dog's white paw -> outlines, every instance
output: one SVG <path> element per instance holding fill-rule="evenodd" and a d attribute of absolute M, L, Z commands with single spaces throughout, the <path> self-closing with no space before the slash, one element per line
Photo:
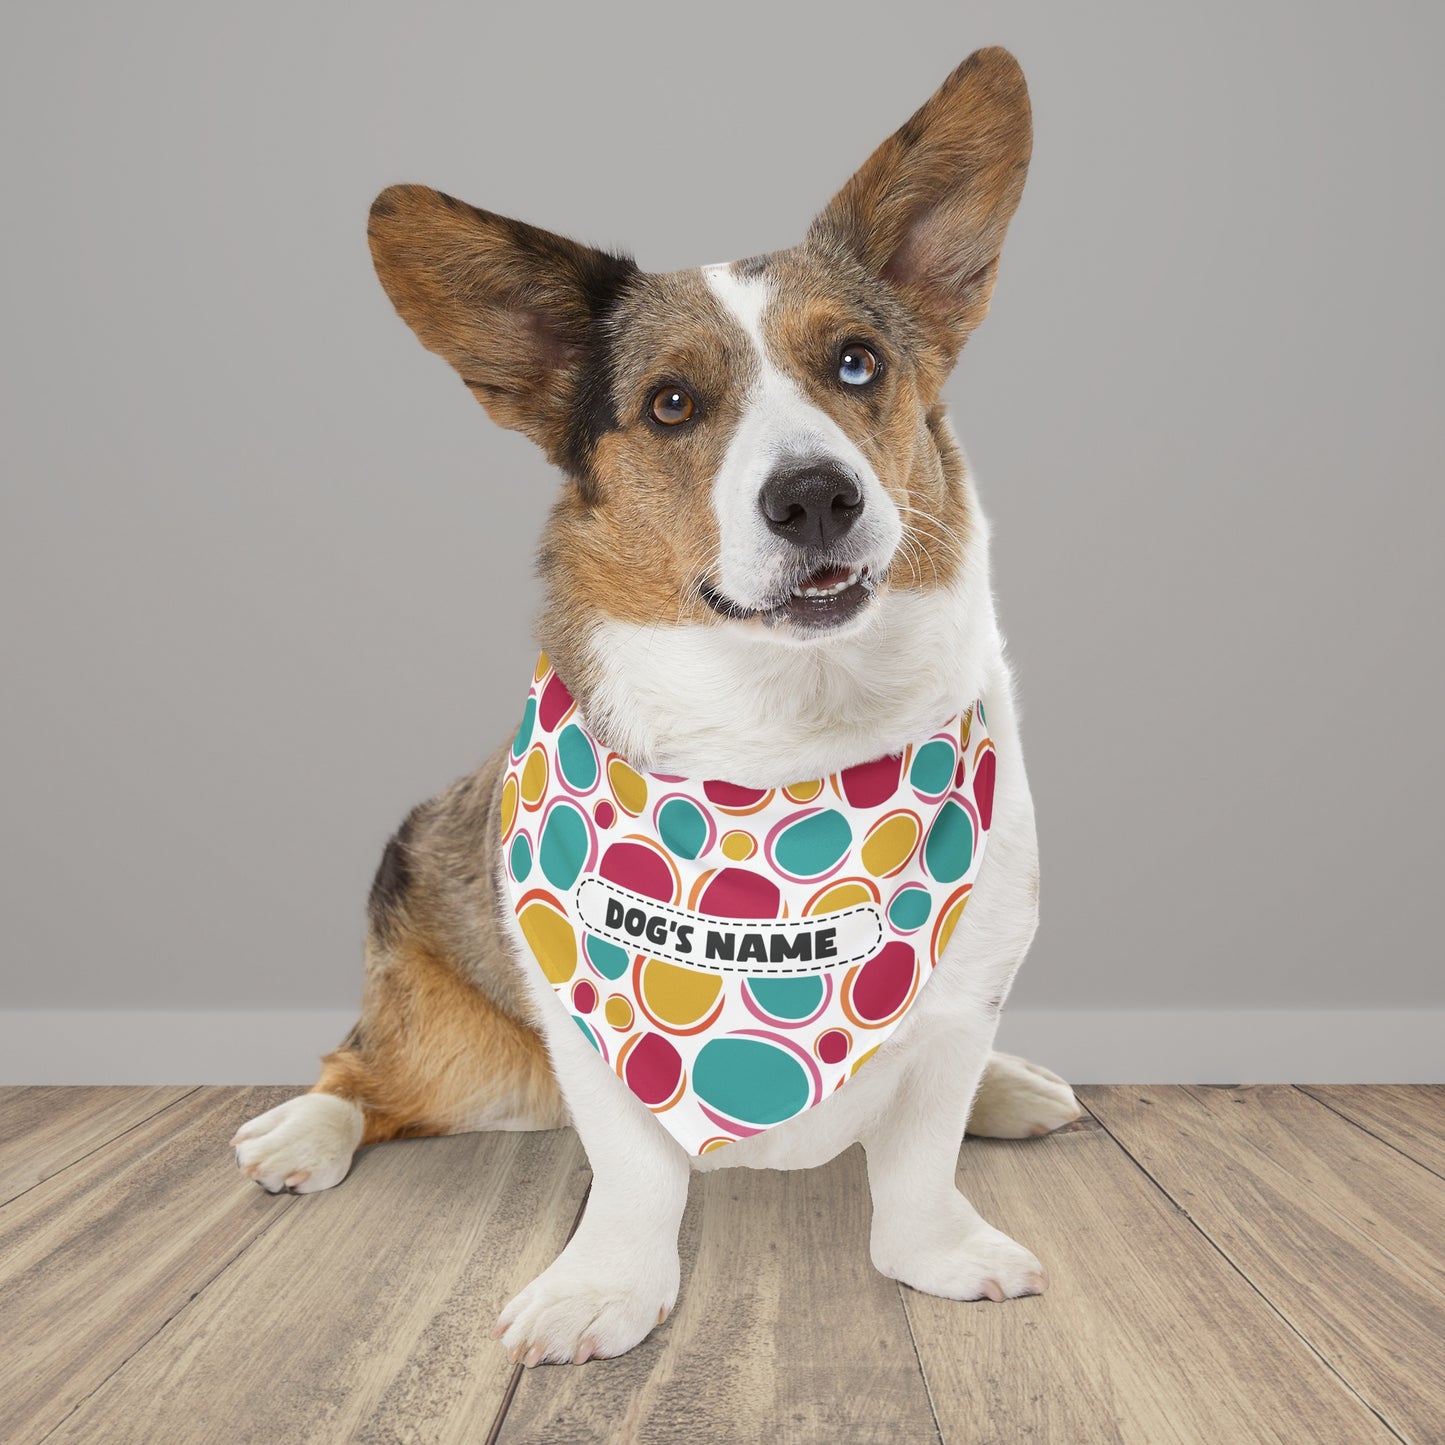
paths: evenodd
<path fill-rule="evenodd" d="M 622 1269 L 623 1262 L 573 1257 L 566 1251 L 502 1310 L 492 1336 L 501 1339 L 511 1361 L 533 1366 L 542 1363 L 582 1363 L 589 1359 L 619 1356 L 634 1347 L 664 1320 L 675 1304 L 679 1285 L 679 1262 L 674 1251 L 669 1261 L 650 1261 L 637 1270 Z"/>
<path fill-rule="evenodd" d="M 967 1122 L 967 1132 L 975 1136 L 1014 1139 L 1046 1134 L 1081 1117 L 1082 1111 L 1069 1084 L 1052 1072 L 1015 1055 L 991 1054 Z"/>
<path fill-rule="evenodd" d="M 927 1245 L 920 1240 L 902 1241 L 882 1257 L 875 1243 L 874 1262 L 879 1271 L 923 1292 L 946 1298 L 969 1301 L 987 1299 L 996 1301 L 1043 1293 L 1048 1283 L 1042 1265 L 1031 1252 L 1000 1231 L 981 1221 L 975 1221 L 965 1234 L 952 1243 Z"/>
<path fill-rule="evenodd" d="M 363 1131 L 363 1115 L 356 1103 L 327 1094 L 310 1093 L 286 1101 L 245 1123 L 231 1140 L 240 1170 L 272 1194 L 288 1189 L 296 1193 L 316 1192 L 336 1185 L 346 1176 Z"/>

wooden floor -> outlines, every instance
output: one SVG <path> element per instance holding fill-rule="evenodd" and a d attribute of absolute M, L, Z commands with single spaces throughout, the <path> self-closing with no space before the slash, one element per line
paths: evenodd
<path fill-rule="evenodd" d="M 882 1279 L 867 1261 L 867 1185 L 857 1149 L 817 1172 L 785 1175 L 731 1171 L 697 1178 L 683 1228 L 683 1297 L 669 1321 L 628 1357 L 574 1367 L 512 1368 L 488 1333 L 500 1306 L 556 1254 L 578 1215 L 589 1175 L 572 1132 L 409 1141 L 366 1150 L 342 1187 L 316 1196 L 268 1196 L 237 1174 L 226 1142 L 238 1124 L 296 1090 L 269 1088 L 37 1088 L 0 1091 L 0 1442 L 175 1445 L 191 1442 L 851 1441 L 1096 1444 L 1445 1441 L 1445 1087 L 1111 1088 L 1081 1090 L 1090 1115 L 1061 1134 L 1026 1142 L 968 1141 L 959 1178 L 985 1216 L 1039 1253 L 1053 1280 L 1047 1295 L 1003 1304 L 942 1302 Z"/>

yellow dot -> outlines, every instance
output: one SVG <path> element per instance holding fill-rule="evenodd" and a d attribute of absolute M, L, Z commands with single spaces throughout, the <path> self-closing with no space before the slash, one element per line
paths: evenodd
<path fill-rule="evenodd" d="M 701 1153 L 709 1153 L 726 1146 L 731 1141 L 718 1137 L 709 1140 L 702 1146 Z"/>
<path fill-rule="evenodd" d="M 810 802 L 821 794 L 824 784 L 822 779 L 814 779 L 788 785 L 784 790 L 785 794 L 790 800 L 801 803 Z"/>
<path fill-rule="evenodd" d="M 615 797 L 622 808 L 633 816 L 640 814 L 645 806 L 647 798 L 647 788 L 645 780 L 634 770 L 619 758 L 613 758 L 608 766 L 608 774 Z"/>
<path fill-rule="evenodd" d="M 919 822 L 909 813 L 898 813 L 883 820 L 874 827 L 865 840 L 861 853 L 862 863 L 869 873 L 876 877 L 888 876 L 902 867 L 913 852 L 919 838 Z"/>
<path fill-rule="evenodd" d="M 970 895 L 964 894 L 948 912 L 939 924 L 935 956 L 941 960 L 953 932 L 964 910 Z"/>
<path fill-rule="evenodd" d="M 555 985 L 567 982 L 575 972 L 577 960 L 577 942 L 570 920 L 546 904 L 534 903 L 522 910 L 519 919 L 521 929 L 548 980 Z"/>
<path fill-rule="evenodd" d="M 724 985 L 721 974 L 706 973 L 652 958 L 644 965 L 641 975 L 639 992 L 648 1012 L 663 1025 L 675 1028 L 686 1028 L 701 1021 L 717 1001 Z"/>
<path fill-rule="evenodd" d="M 516 775 L 509 773 L 504 782 L 501 800 L 501 836 L 505 838 L 512 826 L 515 819 L 518 801 L 518 788 Z"/>
<path fill-rule="evenodd" d="M 751 857 L 756 850 L 756 842 L 751 835 L 743 831 L 732 831 L 724 834 L 720 845 L 724 856 L 733 861 L 742 861 Z"/>
<path fill-rule="evenodd" d="M 525 763 L 521 777 L 521 798 L 524 805 L 530 809 L 538 806 L 545 791 L 548 775 L 548 768 L 545 749 L 539 744 L 532 748 Z"/>
<path fill-rule="evenodd" d="M 632 1007 L 627 998 L 619 994 L 613 994 L 607 1000 L 604 1007 L 604 1015 L 608 1024 L 617 1029 L 625 1029 L 631 1025 L 634 1015 Z"/>
<path fill-rule="evenodd" d="M 876 1045 L 864 1053 L 854 1062 L 849 1072 L 849 1077 L 855 1075 L 862 1066 L 865 1063 L 875 1054 L 881 1045 Z"/>
<path fill-rule="evenodd" d="M 874 895 L 867 885 L 857 880 L 848 880 L 833 886 L 817 898 L 808 909 L 809 914 L 818 914 L 836 911 L 863 903 L 875 901 Z"/>

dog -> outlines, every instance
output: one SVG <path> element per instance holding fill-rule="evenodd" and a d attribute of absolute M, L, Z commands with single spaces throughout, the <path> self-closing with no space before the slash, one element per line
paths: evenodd
<path fill-rule="evenodd" d="M 793 249 L 667 275 L 413 184 L 388 188 L 372 206 L 368 240 L 382 287 L 423 344 L 449 362 L 496 422 L 532 437 L 564 476 L 537 556 L 545 591 L 538 660 L 518 735 L 472 774 L 411 812 L 386 847 L 371 891 L 362 1017 L 308 1092 L 253 1119 L 233 1139 L 240 1169 L 268 1191 L 316 1192 L 341 1182 L 358 1147 L 398 1137 L 575 1126 L 594 1172 L 584 1217 L 557 1260 L 504 1307 L 493 1335 L 525 1365 L 621 1355 L 667 1318 L 679 1294 L 678 1231 L 692 1169 L 816 1167 L 861 1141 L 872 1195 L 871 1260 L 886 1275 L 939 1297 L 999 1301 L 1044 1290 L 1040 1261 L 979 1216 L 954 1183 L 963 1133 L 1009 1137 L 1046 1133 L 1080 1116 L 1071 1088 L 1052 1072 L 991 1050 L 1002 1004 L 1038 926 L 1038 851 L 1011 679 L 990 585 L 987 523 L 939 393 L 968 336 L 987 314 L 1006 230 L 1023 188 L 1032 138 L 1027 86 L 1012 55 L 977 51 L 852 176 Z M 749 913 L 738 888 L 770 901 Z"/>

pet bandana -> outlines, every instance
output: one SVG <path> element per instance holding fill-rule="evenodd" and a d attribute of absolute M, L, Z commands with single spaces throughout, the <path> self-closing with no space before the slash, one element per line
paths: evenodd
<path fill-rule="evenodd" d="M 503 784 L 500 826 L 510 902 L 537 963 L 590 1045 L 687 1150 L 702 1154 L 791 1118 L 843 1085 L 892 1033 L 929 979 L 967 903 L 991 824 L 996 761 L 981 703 L 898 753 L 823 777 L 768 790 L 641 771 L 602 747 L 589 733 L 569 692 L 544 655 L 538 662 Z"/>

